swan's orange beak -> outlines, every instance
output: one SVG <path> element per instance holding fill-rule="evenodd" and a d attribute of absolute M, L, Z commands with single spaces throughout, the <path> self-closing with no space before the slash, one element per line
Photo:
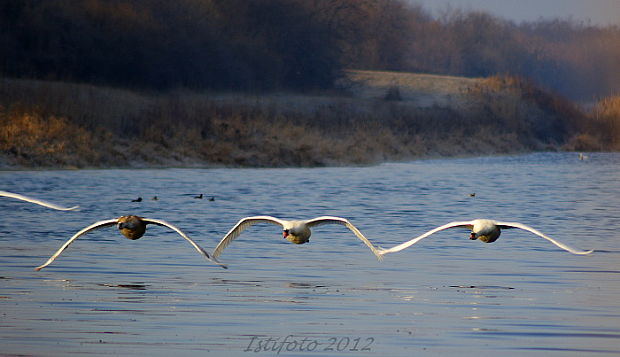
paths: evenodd
<path fill-rule="evenodd" d="M 475 233 L 473 232 L 471 232 L 470 236 L 470 240 L 476 240 L 477 238 Z"/>
<path fill-rule="evenodd" d="M 283 230 L 283 234 L 282 232 L 283 238 L 285 238 L 289 235 L 289 231 L 287 230 Z"/>

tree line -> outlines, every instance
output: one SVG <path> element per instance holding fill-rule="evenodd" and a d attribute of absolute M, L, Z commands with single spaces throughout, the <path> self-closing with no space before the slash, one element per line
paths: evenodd
<path fill-rule="evenodd" d="M 332 87 L 345 68 L 420 72 L 478 77 L 501 74 L 522 76 L 576 99 L 585 99 L 617 93 L 620 88 L 620 29 L 616 26 L 600 27 L 568 20 L 544 20 L 519 24 L 484 13 L 450 10 L 435 18 L 420 6 L 403 0 L 48 0 L 0 0 L 0 74 L 7 77 L 51 79 L 93 83 L 134 88 L 163 89 L 178 87 L 221 90 L 308 90 Z"/>

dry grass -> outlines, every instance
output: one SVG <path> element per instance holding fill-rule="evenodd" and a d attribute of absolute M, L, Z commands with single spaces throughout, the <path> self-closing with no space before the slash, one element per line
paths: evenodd
<path fill-rule="evenodd" d="M 52 116 L 44 117 L 37 113 L 18 109 L 8 111 L 0 109 L 0 151 L 10 155 L 13 159 L 15 164 L 27 166 L 81 166 L 89 162 L 99 161 L 99 154 L 94 148 L 96 141 L 92 133 L 75 125 L 65 118 Z M 71 154 L 77 152 L 81 154 L 76 156 Z"/>
<path fill-rule="evenodd" d="M 612 150 L 616 151 L 620 150 L 620 96 L 609 96 L 598 101 L 590 114 L 588 123 L 581 130 L 582 134 L 578 136 L 571 143 L 575 148 L 575 150 L 585 151 Z"/>
<path fill-rule="evenodd" d="M 463 103 L 468 89 L 480 83 L 483 79 L 439 75 L 408 73 L 401 72 L 379 71 L 349 70 L 339 84 L 343 88 L 347 90 L 356 98 L 369 99 L 382 99 L 397 87 L 402 101 L 420 107 L 459 105 Z"/>
<path fill-rule="evenodd" d="M 0 163 L 6 167 L 62 167 L 195 166 L 217 165 L 236 166 L 313 166 L 351 164 L 369 164 L 389 160 L 403 160 L 423 157 L 507 153 L 544 149 L 556 149 L 562 145 L 589 144 L 600 142 L 592 131 L 575 132 L 576 122 L 583 128 L 584 116 L 570 104 L 542 91 L 529 83 L 512 77 L 477 79 L 381 72 L 353 71 L 348 79 L 347 92 L 309 95 L 273 93 L 264 95 L 184 92 L 144 93 L 86 85 L 38 81 L 0 79 Z M 600 104 L 598 118 L 617 117 L 617 104 Z M 608 126 L 620 122 L 616 119 L 599 119 Z M 397 97 L 385 98 L 391 89 L 398 88 Z"/>

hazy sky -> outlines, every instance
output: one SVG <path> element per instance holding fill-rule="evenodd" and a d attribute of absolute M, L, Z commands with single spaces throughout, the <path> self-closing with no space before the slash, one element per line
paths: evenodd
<path fill-rule="evenodd" d="M 541 18 L 567 18 L 571 17 L 575 20 L 587 22 L 589 19 L 593 25 L 620 25 L 620 0 L 408 0 L 420 4 L 432 13 L 444 9 L 449 5 L 453 8 L 458 8 L 466 10 L 483 10 L 492 14 L 518 22 L 525 21 L 535 21 Z"/>

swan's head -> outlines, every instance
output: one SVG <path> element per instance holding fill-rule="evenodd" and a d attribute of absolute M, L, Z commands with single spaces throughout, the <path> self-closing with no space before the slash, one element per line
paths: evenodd
<path fill-rule="evenodd" d="M 477 239 L 485 243 L 491 243 L 495 241 L 499 238 L 500 233 L 498 228 L 498 232 L 490 232 L 485 234 L 481 234 L 473 232 L 470 234 L 470 238 L 468 239 L 475 240 Z"/>
<path fill-rule="evenodd" d="M 140 217 L 131 215 L 133 216 L 123 216 L 118 219 L 117 223 L 117 227 L 121 233 L 128 239 L 135 240 L 141 238 L 144 234 L 146 229 L 146 225 Z"/>
<path fill-rule="evenodd" d="M 283 238 L 293 243 L 298 244 L 303 244 L 309 242 L 310 230 L 306 228 L 306 230 L 300 227 L 294 226 L 292 227 L 284 227 L 283 232 Z"/>
<path fill-rule="evenodd" d="M 473 224 L 472 231 L 469 238 L 472 240 L 479 240 L 486 243 L 491 243 L 495 241 L 499 238 L 501 232 L 499 228 L 493 221 L 484 219 L 474 220 Z"/>

